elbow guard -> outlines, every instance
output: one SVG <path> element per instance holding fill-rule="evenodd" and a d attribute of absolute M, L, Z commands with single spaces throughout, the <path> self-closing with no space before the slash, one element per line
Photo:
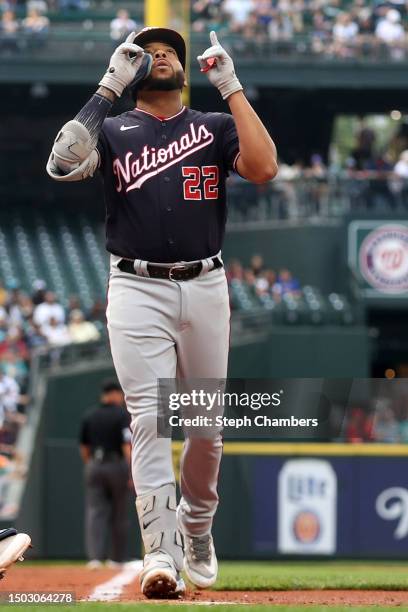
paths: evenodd
<path fill-rule="evenodd" d="M 46 169 L 49 176 L 55 180 L 68 182 L 84 180 L 89 177 L 92 177 L 99 164 L 99 154 L 95 148 L 82 163 L 71 164 L 69 167 L 67 164 L 65 173 L 61 168 L 60 160 L 56 161 L 54 150 L 52 151 L 47 163 Z"/>
<path fill-rule="evenodd" d="M 96 144 L 92 138 L 87 128 L 81 123 L 74 119 L 66 123 L 62 128 L 55 139 L 52 151 L 55 164 L 65 173 L 69 173 L 80 166 L 89 156 L 93 150 Z"/>

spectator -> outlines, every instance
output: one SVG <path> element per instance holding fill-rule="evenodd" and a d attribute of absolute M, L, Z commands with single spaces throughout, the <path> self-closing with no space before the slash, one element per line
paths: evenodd
<path fill-rule="evenodd" d="M 398 424 L 399 432 L 399 442 L 403 444 L 404 444 L 408 443 L 408 407 L 404 406 L 404 413 L 405 414 L 401 415 L 401 419 Z"/>
<path fill-rule="evenodd" d="M 323 161 L 323 157 L 319 154 L 312 154 L 310 166 L 305 172 L 305 176 L 314 178 L 319 179 L 325 179 L 327 176 L 327 168 Z"/>
<path fill-rule="evenodd" d="M 119 44 L 124 41 L 131 32 L 136 30 L 137 26 L 136 22 L 132 19 L 130 17 L 128 10 L 124 9 L 119 9 L 117 13 L 116 18 L 111 21 L 110 28 L 110 36 L 115 45 L 115 46 Z"/>
<path fill-rule="evenodd" d="M 346 442 L 351 443 L 360 443 L 368 441 L 372 441 L 373 437 L 372 427 L 372 423 L 363 409 L 359 407 L 356 407 L 351 410 L 351 413 L 347 422 L 345 434 Z"/>
<path fill-rule="evenodd" d="M 8 298 L 8 294 L 7 290 L 4 286 L 3 282 L 0 279 L 0 307 L 4 307 L 6 305 Z"/>
<path fill-rule="evenodd" d="M 12 413 L 17 411 L 17 407 L 19 398 L 19 386 L 15 380 L 5 374 L 2 368 L 0 368 L 0 426 L 1 426 L 8 412 Z"/>
<path fill-rule="evenodd" d="M 221 10 L 222 0 L 195 0 L 192 4 L 192 20 L 193 24 L 192 29 L 196 32 L 206 32 L 212 29 L 218 29 L 217 24 L 222 21 L 223 14 Z"/>
<path fill-rule="evenodd" d="M 293 22 L 288 14 L 279 13 L 268 23 L 268 34 L 269 38 L 273 41 L 290 41 L 293 37 L 294 31 Z"/>
<path fill-rule="evenodd" d="M 0 343 L 0 357 L 6 352 L 11 351 L 21 359 L 24 360 L 28 360 L 28 350 L 27 345 L 23 336 L 23 332 L 21 328 L 16 326 L 8 329 L 7 335 L 5 339 Z"/>
<path fill-rule="evenodd" d="M 326 46 L 330 39 L 330 22 L 327 22 L 323 12 L 321 10 L 317 10 L 313 12 L 312 27 L 312 31 L 311 35 L 312 39 L 312 52 L 319 54 L 325 52 Z"/>
<path fill-rule="evenodd" d="M 27 12 L 27 16 L 22 23 L 22 27 L 24 32 L 28 37 L 29 46 L 38 48 L 44 46 L 48 37 L 49 27 L 49 19 L 45 16 L 40 14 L 37 9 L 33 8 Z"/>
<path fill-rule="evenodd" d="M 80 300 L 78 296 L 74 294 L 73 294 L 69 296 L 68 305 L 68 310 L 67 308 L 68 315 L 74 310 L 81 310 L 81 305 Z"/>
<path fill-rule="evenodd" d="M 23 324 L 31 318 L 34 309 L 32 301 L 30 297 L 22 292 L 19 299 L 19 306 L 20 312 L 22 319 Z"/>
<path fill-rule="evenodd" d="M 9 377 L 17 382 L 21 386 L 25 384 L 27 378 L 28 372 L 28 368 L 26 362 L 18 355 L 12 350 L 9 350 L 2 353 L 1 360 L 1 366 L 5 376 Z"/>
<path fill-rule="evenodd" d="M 229 19 L 230 28 L 232 32 L 241 32 L 245 24 L 252 9 L 252 2 L 249 0 L 225 0 L 223 4 L 223 11 L 225 12 Z"/>
<path fill-rule="evenodd" d="M 358 26 L 352 19 L 351 15 L 345 12 L 339 14 L 336 20 L 336 22 L 333 28 L 333 51 L 336 56 L 343 57 L 352 57 L 358 34 Z"/>
<path fill-rule="evenodd" d="M 266 28 L 262 27 L 262 23 L 259 21 L 257 13 L 255 11 L 251 11 L 245 24 L 244 25 L 242 33 L 244 38 L 252 42 L 262 42 L 266 40 Z"/>
<path fill-rule="evenodd" d="M 391 56 L 395 59 L 401 59 L 403 56 L 403 47 L 405 40 L 405 34 L 403 26 L 401 24 L 401 15 L 396 9 L 389 9 L 386 14 L 385 17 L 378 22 L 375 32 L 376 37 L 382 42 L 390 48 Z"/>
<path fill-rule="evenodd" d="M 0 24 L 0 49 L 1 51 L 13 53 L 19 51 L 18 42 L 18 31 L 19 27 L 13 11 L 9 10 L 5 10 L 2 16 Z"/>
<path fill-rule="evenodd" d="M 59 347 L 67 345 L 71 343 L 71 338 L 68 329 L 63 320 L 62 321 L 53 316 L 51 316 L 46 324 L 42 324 L 41 329 L 46 337 L 50 346 L 53 347 Z"/>
<path fill-rule="evenodd" d="M 404 150 L 400 155 L 398 162 L 396 163 L 393 171 L 397 176 L 398 177 L 402 179 L 408 179 L 408 150 Z"/>
<path fill-rule="evenodd" d="M 47 291 L 45 295 L 45 301 L 37 306 L 34 311 L 33 319 L 35 323 L 40 325 L 43 328 L 50 325 L 51 319 L 53 319 L 59 324 L 63 324 L 65 321 L 65 315 L 64 308 L 56 300 L 55 292 Z"/>
<path fill-rule="evenodd" d="M 374 33 L 374 29 L 373 14 L 371 8 L 365 7 L 357 12 L 357 21 L 359 29 L 359 38 L 361 42 L 370 42 Z"/>
<path fill-rule="evenodd" d="M 378 400 L 377 412 L 374 419 L 374 438 L 376 442 L 387 443 L 397 443 L 399 439 L 399 428 L 392 409 L 388 400 L 384 398 L 383 400 Z"/>
<path fill-rule="evenodd" d="M 282 299 L 281 293 L 277 288 L 277 276 L 274 270 L 268 269 L 265 274 L 269 287 L 269 293 L 275 303 L 280 303 Z"/>
<path fill-rule="evenodd" d="M 264 268 L 264 264 L 262 255 L 256 254 L 251 257 L 250 267 L 255 276 L 257 276 L 261 274 Z"/>
<path fill-rule="evenodd" d="M 33 322 L 31 322 L 30 326 L 27 333 L 27 340 L 28 346 L 30 350 L 44 348 L 48 345 L 48 340 L 46 336 L 42 331 L 40 325 Z"/>
<path fill-rule="evenodd" d="M 397 200 L 397 203 L 402 207 L 406 207 L 408 192 L 408 150 L 404 150 L 400 155 L 398 161 L 395 165 L 393 171 L 393 175 L 389 178 L 388 183 L 389 188 Z"/>
<path fill-rule="evenodd" d="M 260 295 L 269 294 L 269 290 L 270 288 L 267 275 L 266 276 L 266 272 L 261 272 L 256 276 L 255 281 L 255 290 L 258 295 Z"/>
<path fill-rule="evenodd" d="M 273 287 L 273 292 L 281 296 L 288 294 L 295 296 L 300 296 L 300 284 L 298 280 L 292 277 L 291 272 L 287 269 L 280 269 L 277 281 Z"/>
<path fill-rule="evenodd" d="M 7 314 L 6 310 L 2 307 L 0 307 L 0 342 L 2 342 L 6 339 L 8 331 L 8 323 Z"/>
<path fill-rule="evenodd" d="M 101 299 L 96 299 L 89 313 L 89 320 L 106 325 L 106 307 L 105 303 Z"/>
<path fill-rule="evenodd" d="M 81 310 L 75 309 L 70 314 L 70 320 L 68 329 L 71 340 L 74 343 L 82 343 L 96 341 L 100 338 L 100 333 L 94 324 L 90 321 L 86 321 Z"/>
<path fill-rule="evenodd" d="M 31 299 L 34 306 L 37 306 L 45 301 L 45 296 L 47 289 L 46 282 L 41 279 L 37 279 L 33 282 L 32 287 L 33 292 Z"/>
<path fill-rule="evenodd" d="M 242 281 L 244 278 L 244 270 L 242 265 L 240 261 L 236 259 L 231 259 L 233 260 L 229 261 L 226 267 L 226 273 L 227 279 L 230 284 L 234 280 Z"/>
<path fill-rule="evenodd" d="M 274 12 L 271 0 L 254 0 L 256 18 L 258 23 L 265 34 L 268 32 L 268 28 L 274 16 Z"/>

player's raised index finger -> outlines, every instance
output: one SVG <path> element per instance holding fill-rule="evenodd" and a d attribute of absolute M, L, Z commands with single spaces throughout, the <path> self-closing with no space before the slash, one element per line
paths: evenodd
<path fill-rule="evenodd" d="M 133 43 L 133 41 L 136 35 L 136 32 L 134 31 L 130 33 L 126 39 L 125 43 Z"/>
<path fill-rule="evenodd" d="M 210 40 L 212 45 L 218 45 L 219 43 L 216 32 L 215 31 L 211 31 L 210 34 Z"/>

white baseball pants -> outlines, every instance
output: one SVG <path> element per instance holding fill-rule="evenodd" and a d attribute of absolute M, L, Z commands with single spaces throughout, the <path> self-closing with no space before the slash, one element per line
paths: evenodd
<path fill-rule="evenodd" d="M 116 267 L 120 257 L 112 256 L 108 295 L 107 322 L 113 360 L 119 381 L 124 391 L 127 407 L 132 417 L 132 472 L 136 493 L 142 495 L 174 481 L 171 452 L 171 439 L 157 438 L 157 378 L 226 378 L 229 346 L 230 314 L 227 281 L 223 268 L 203 273 L 196 279 L 180 282 L 142 277 L 122 272 Z M 211 530 L 212 520 L 218 504 L 217 483 L 222 450 L 222 439 L 220 435 L 212 438 L 188 438 L 184 444 L 181 465 L 181 486 L 184 528 L 191 535 L 203 535 Z"/>

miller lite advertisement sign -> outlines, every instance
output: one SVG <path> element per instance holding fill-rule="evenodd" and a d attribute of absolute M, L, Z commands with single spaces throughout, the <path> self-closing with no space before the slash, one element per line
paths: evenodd
<path fill-rule="evenodd" d="M 408 225 L 404 222 L 354 221 L 349 225 L 348 240 L 348 256 L 349 266 L 357 272 L 361 278 L 361 289 L 364 296 L 369 297 L 396 298 L 408 298 Z"/>
<path fill-rule="evenodd" d="M 310 459 L 306 458 L 286 461 L 279 473 L 278 482 L 278 552 L 286 554 L 314 554 L 333 555 L 336 551 L 337 513 L 337 479 L 335 471 L 328 461 L 320 459 Z"/>

